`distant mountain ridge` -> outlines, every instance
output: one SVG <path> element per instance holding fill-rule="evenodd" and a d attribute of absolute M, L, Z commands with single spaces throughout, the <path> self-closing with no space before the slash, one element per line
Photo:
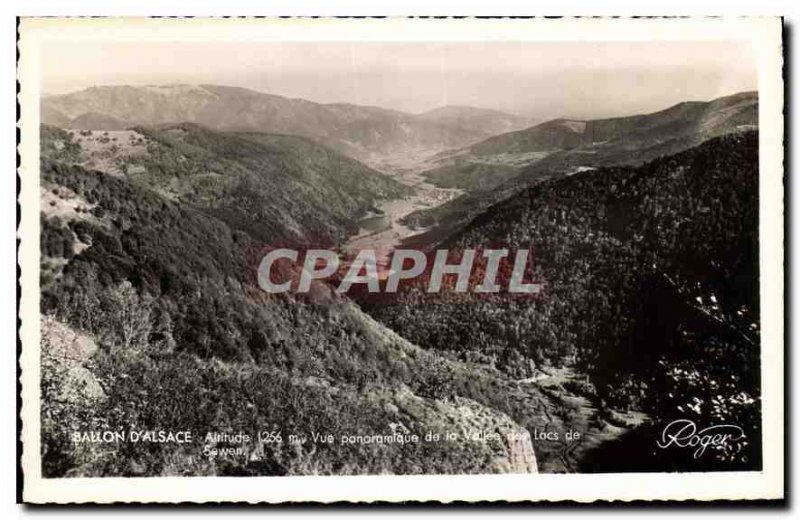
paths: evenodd
<path fill-rule="evenodd" d="M 708 138 L 726 133 L 739 125 L 757 124 L 758 97 L 756 92 L 744 92 L 706 102 L 682 102 L 660 111 L 648 114 L 593 120 L 556 119 L 522 130 L 493 137 L 470 147 L 470 151 L 477 155 L 487 155 L 501 153 L 513 153 L 571 149 L 583 146 L 599 145 L 622 140 L 630 142 L 663 141 L 691 133 L 699 133 Z"/>
<path fill-rule="evenodd" d="M 637 166 L 660 157 L 685 151 L 713 138 L 758 128 L 758 97 L 756 92 L 744 92 L 706 102 L 683 102 L 656 113 L 588 121 L 558 118 L 525 130 L 499 135 L 465 149 L 442 153 L 431 161 L 433 167 L 422 175 L 439 186 L 465 188 L 469 193 L 436 208 L 418 211 L 406 217 L 405 224 L 423 227 L 438 226 L 429 234 L 439 236 L 448 234 L 490 206 L 513 195 L 526 187 L 544 180 L 602 167 L 626 165 Z"/>
<path fill-rule="evenodd" d="M 61 127 L 95 130 L 112 130 L 139 125 L 157 125 L 190 122 L 218 130 L 249 131 L 297 135 L 315 139 L 359 159 L 368 160 L 374 156 L 409 153 L 431 154 L 442 150 L 463 147 L 480 141 L 496 133 L 524 126 L 523 119 L 496 111 L 458 107 L 416 115 L 383 108 L 342 103 L 324 104 L 274 95 L 237 87 L 213 85 L 169 85 L 165 86 L 98 86 L 67 94 L 42 98 L 41 118 L 43 123 Z"/>
<path fill-rule="evenodd" d="M 521 178 L 536 178 L 543 175 L 566 174 L 589 167 L 593 168 L 616 165 L 639 165 L 659 157 L 680 152 L 717 137 L 758 128 L 758 97 L 756 92 L 744 92 L 706 102 L 683 102 L 658 112 L 644 115 L 589 121 L 583 133 L 584 144 L 574 148 L 557 151 L 523 169 Z"/>
<path fill-rule="evenodd" d="M 496 110 L 459 105 L 447 105 L 418 114 L 419 118 L 430 121 L 464 127 L 471 126 L 493 134 L 499 134 L 524 129 L 534 123 L 534 119 L 509 114 Z"/>

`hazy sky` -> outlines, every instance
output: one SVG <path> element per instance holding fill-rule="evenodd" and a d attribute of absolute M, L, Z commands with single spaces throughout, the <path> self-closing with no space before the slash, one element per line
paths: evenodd
<path fill-rule="evenodd" d="M 705 100 L 740 91 L 757 89 L 755 61 L 748 47 L 735 42 L 605 43 L 541 43 L 537 42 L 469 43 L 254 43 L 250 42 L 196 43 L 117 42 L 104 44 L 76 41 L 47 44 L 42 55 L 43 92 L 47 94 L 65 93 L 95 85 L 197 83 L 233 85 L 290 97 L 297 97 L 319 102 L 344 102 L 382 106 L 416 113 L 447 104 L 469 105 L 503 110 L 539 117 L 598 117 L 655 111 L 683 100 Z"/>

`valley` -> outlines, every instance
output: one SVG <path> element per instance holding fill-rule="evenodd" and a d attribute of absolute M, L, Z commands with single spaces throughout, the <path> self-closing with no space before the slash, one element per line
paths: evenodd
<path fill-rule="evenodd" d="M 373 107 L 315 103 L 227 87 L 226 86 L 100 87 L 44 100 L 41 134 L 41 276 L 44 352 L 54 360 L 46 368 L 58 385 L 44 389 L 51 397 L 68 388 L 69 400 L 53 400 L 43 425 L 47 476 L 394 474 L 685 470 L 693 461 L 672 461 L 655 454 L 648 429 L 680 408 L 703 420 L 733 421 L 759 428 L 757 237 L 757 132 L 752 127 L 757 100 L 750 92 L 706 103 L 685 103 L 655 114 L 594 121 L 555 120 L 538 124 L 493 111 L 458 106 L 415 115 Z M 476 298 L 447 291 L 425 295 L 413 281 L 392 300 L 350 299 L 320 281 L 309 294 L 269 295 L 257 288 L 255 268 L 267 247 L 328 247 L 348 256 L 362 249 L 377 249 L 382 266 L 396 247 L 425 239 L 425 246 L 457 249 L 484 247 L 534 248 L 534 271 L 548 286 L 537 298 L 499 294 Z M 315 431 L 336 437 L 481 431 L 500 441 L 381 446 L 341 445 L 253 447 L 259 459 L 201 460 L 187 447 L 160 446 L 146 454 L 63 445 L 64 425 L 78 423 L 92 429 L 116 429 L 133 422 L 143 429 Z M 746 445 L 741 452 L 716 454 L 709 468 L 754 468 L 761 454 Z M 629 467 L 616 460 L 619 448 L 637 455 Z M 64 373 L 78 373 L 91 393 L 75 381 L 57 379 Z M 686 388 L 702 402 L 685 402 Z M 72 348 L 77 356 L 60 359 L 59 353 Z"/>
<path fill-rule="evenodd" d="M 435 208 L 452 200 L 463 194 L 463 190 L 437 187 L 423 179 L 417 171 L 407 169 L 401 173 L 392 176 L 393 179 L 413 189 L 413 193 L 401 199 L 391 199 L 382 201 L 375 206 L 377 210 L 359 222 L 359 232 L 347 240 L 340 248 L 345 255 L 354 255 L 362 249 L 371 249 L 375 251 L 379 267 L 387 268 L 391 252 L 406 240 L 426 230 L 413 228 L 402 223 L 405 217 L 417 211 Z"/>

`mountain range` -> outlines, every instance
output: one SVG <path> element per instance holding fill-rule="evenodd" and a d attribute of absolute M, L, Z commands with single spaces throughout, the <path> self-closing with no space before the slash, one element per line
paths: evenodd
<path fill-rule="evenodd" d="M 311 138 L 367 162 L 394 155 L 426 156 L 446 149 L 458 148 L 480 141 L 496 133 L 523 128 L 529 124 L 529 120 L 492 110 L 450 106 L 417 115 L 382 108 L 341 103 L 325 104 L 273 95 L 237 87 L 213 85 L 168 85 L 164 86 L 98 86 L 67 94 L 44 97 L 41 102 L 41 118 L 43 123 L 64 128 L 99 130 L 120 130 L 139 125 L 157 125 L 190 122 L 218 130 L 260 132 L 297 135 Z"/>
<path fill-rule="evenodd" d="M 626 144 L 629 149 L 641 149 L 655 144 L 693 134 L 706 139 L 732 131 L 743 125 L 756 125 L 758 103 L 757 92 L 744 92 L 735 95 L 718 98 L 707 102 L 682 102 L 660 111 L 648 114 L 593 120 L 556 119 L 525 129 L 496 136 L 471 146 L 470 152 L 479 156 L 502 154 L 575 149 L 585 147 L 589 150 L 600 151 L 612 144 Z"/>
<path fill-rule="evenodd" d="M 711 138 L 737 130 L 756 128 L 758 123 L 758 100 L 756 92 L 745 92 L 705 102 L 683 102 L 654 113 L 596 120 L 555 119 L 524 129 L 500 134 L 460 150 L 439 153 L 431 162 L 436 166 L 423 175 L 441 186 L 471 189 L 495 186 L 515 176 L 508 168 L 513 167 L 530 176 L 540 173 L 563 173 L 582 168 L 616 164 L 639 164 L 656 157 L 686 149 Z M 478 184 L 474 174 L 474 164 L 497 166 L 496 176 L 485 170 Z"/>
<path fill-rule="evenodd" d="M 499 135 L 464 149 L 440 153 L 428 161 L 431 167 L 421 175 L 436 185 L 466 189 L 468 193 L 442 206 L 414 213 L 405 218 L 408 224 L 424 227 L 441 224 L 452 229 L 467 222 L 490 205 L 505 199 L 533 182 L 605 166 L 624 165 L 640 165 L 652 159 L 686 150 L 714 137 L 758 128 L 758 98 L 756 92 L 744 92 L 706 102 L 684 102 L 651 114 L 586 121 L 556 119 L 522 130 Z M 448 231 L 440 228 L 439 235 Z"/>

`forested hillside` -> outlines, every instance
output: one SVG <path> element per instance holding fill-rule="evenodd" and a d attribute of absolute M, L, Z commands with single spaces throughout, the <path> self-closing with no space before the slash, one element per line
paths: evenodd
<path fill-rule="evenodd" d="M 69 132 L 45 125 L 42 131 L 42 148 L 44 156 L 63 162 L 82 165 L 124 178 L 155 191 L 168 198 L 200 209 L 269 244 L 284 242 L 297 243 L 335 244 L 358 230 L 357 221 L 381 199 L 399 197 L 409 193 L 409 189 L 363 164 L 301 137 L 254 133 L 230 133 L 213 131 L 191 124 L 179 124 L 156 129 L 143 127 L 127 131 L 93 131 Z"/>
<path fill-rule="evenodd" d="M 544 283 L 545 291 L 534 298 L 510 295 L 426 294 L 412 283 L 395 301 L 367 307 L 375 317 L 421 347 L 456 352 L 461 359 L 493 364 L 515 377 L 525 377 L 538 367 L 569 365 L 588 375 L 590 384 L 584 390 L 598 403 L 623 405 L 658 413 L 659 420 L 668 423 L 671 416 L 697 418 L 700 423 L 731 423 L 759 434 L 758 132 L 751 131 L 715 138 L 687 151 L 655 160 L 639 167 L 610 167 L 543 181 L 488 209 L 440 246 L 452 249 L 486 247 L 532 248 L 534 277 Z M 717 461 L 747 466 L 760 463 L 755 442 L 734 453 L 716 453 Z"/>
<path fill-rule="evenodd" d="M 46 476 L 245 475 L 476 473 L 574 471 L 587 450 L 627 432 L 624 422 L 611 426 L 569 389 L 570 377 L 536 385 L 522 384 L 489 366 L 465 362 L 445 353 L 422 349 L 373 320 L 354 304 L 320 281 L 306 296 L 268 295 L 257 288 L 255 277 L 270 219 L 253 230 L 212 204 L 229 194 L 226 176 L 257 180 L 275 174 L 271 204 L 280 205 L 304 181 L 314 190 L 326 186 L 322 175 L 353 175 L 354 198 L 370 187 L 371 170 L 300 138 L 254 134 L 221 134 L 182 124 L 158 130 L 68 133 L 52 128 L 43 128 L 41 174 L 41 250 L 43 471 Z M 251 442 L 251 456 L 209 458 L 200 454 L 203 444 L 75 444 L 69 438 L 76 431 L 117 431 L 132 428 L 147 430 L 191 430 L 200 436 L 217 431 L 267 431 L 283 435 L 280 443 Z M 324 444 L 289 440 L 288 435 L 315 431 L 335 435 L 424 435 L 429 432 L 496 433 L 499 439 L 376 444 Z M 562 440 L 525 440 L 528 433 L 549 429 L 560 431 L 576 428 L 585 433 L 585 442 L 576 448 Z M 305 204 L 320 204 L 313 211 L 330 212 L 333 195 L 301 192 Z M 213 173 L 214 182 L 203 183 L 204 176 Z M 307 210 L 283 205 L 286 211 Z M 522 435 L 512 443 L 507 435 Z"/>
<path fill-rule="evenodd" d="M 390 298 L 349 300 L 320 280 L 308 295 L 268 295 L 256 287 L 256 268 L 266 245 L 336 246 L 358 231 L 362 215 L 377 213 L 376 202 L 407 196 L 411 190 L 359 162 L 303 137 L 240 131 L 223 132 L 185 123 L 113 130 L 67 130 L 41 127 L 41 260 L 44 471 L 47 476 L 221 474 L 230 475 L 607 471 L 758 468 L 758 443 L 735 443 L 699 463 L 653 454 L 654 431 L 631 430 L 649 412 L 660 423 L 676 417 L 737 424 L 754 436 L 759 433 L 758 133 L 742 130 L 642 165 L 599 154 L 615 165 L 563 170 L 560 166 L 515 180 L 518 166 L 502 166 L 509 182 L 494 191 L 485 182 L 488 165 L 473 163 L 459 181 L 448 166 L 427 174 L 442 183 L 465 181 L 491 195 L 472 206 L 468 197 L 426 213 L 448 217 L 437 244 L 449 248 L 530 248 L 533 253 L 531 275 L 545 285 L 541 295 L 424 293 L 421 278 Z M 84 430 L 154 429 L 235 430 L 405 435 L 481 429 L 502 434 L 574 429 L 585 434 L 579 444 L 555 440 L 354 445 L 279 442 L 255 447 L 258 457 L 208 459 L 197 454 L 198 446 L 153 445 L 147 449 L 72 443 L 67 439 L 75 425 Z M 622 450 L 643 450 L 635 467 L 625 467 L 609 450 L 619 442 Z M 673 152 L 696 144 L 695 138 L 666 141 L 639 156 L 641 163 L 655 149 Z M 329 106 L 355 118 L 369 107 Z M 92 111 L 83 120 L 117 124 Z"/>
<path fill-rule="evenodd" d="M 536 459 L 530 443 L 460 442 L 329 445 L 291 443 L 286 436 L 316 431 L 335 435 L 412 434 L 479 427 L 504 434 L 522 430 L 506 414 L 491 407 L 499 388 L 507 384 L 492 374 L 424 352 L 371 320 L 353 304 L 321 284 L 306 300 L 266 295 L 255 286 L 255 267 L 260 242 L 202 211 L 176 203 L 122 178 L 44 159 L 42 165 L 42 229 L 43 395 L 43 469 L 45 476 L 222 474 L 241 475 L 479 472 L 536 471 Z M 185 446 L 171 444 L 135 445 L 72 444 L 70 434 L 75 431 L 131 429 L 193 430 L 200 437 L 215 431 L 272 431 L 283 434 L 283 441 L 257 447 L 258 462 L 247 457 L 210 459 L 199 454 L 203 443 Z M 529 391 L 530 409 L 548 404 L 543 395 Z"/>

